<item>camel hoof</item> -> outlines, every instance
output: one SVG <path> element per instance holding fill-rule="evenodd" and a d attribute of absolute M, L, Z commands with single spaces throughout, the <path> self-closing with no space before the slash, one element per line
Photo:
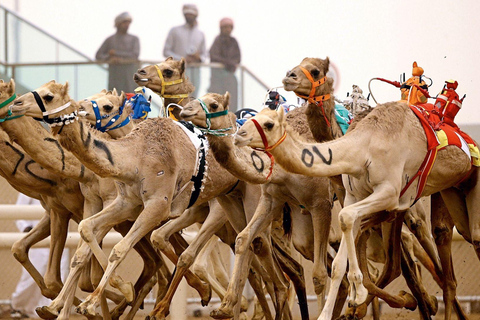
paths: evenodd
<path fill-rule="evenodd" d="M 432 295 L 431 297 L 430 295 L 431 300 L 433 304 L 433 305 L 429 303 L 428 306 L 429 310 L 431 314 L 432 315 L 436 315 L 438 311 L 438 301 L 436 297 Z"/>
<path fill-rule="evenodd" d="M 211 317 L 215 319 L 229 319 L 234 317 L 233 313 L 228 313 L 220 309 L 216 309 L 216 310 L 211 311 L 210 316 Z"/>
<path fill-rule="evenodd" d="M 409 293 L 402 290 L 401 292 L 400 290 L 399 296 L 403 298 L 405 300 L 405 304 L 404 308 L 413 311 L 417 308 L 417 302 L 415 298 Z"/>
<path fill-rule="evenodd" d="M 207 306 L 211 299 L 212 295 L 212 289 L 210 285 L 208 285 L 208 292 L 207 296 L 202 298 L 201 300 L 201 304 L 203 308 L 204 307 Z"/>
<path fill-rule="evenodd" d="M 58 313 L 56 314 L 51 312 L 46 305 L 42 307 L 37 307 L 35 310 L 38 316 L 43 319 L 55 319 L 58 317 Z"/>

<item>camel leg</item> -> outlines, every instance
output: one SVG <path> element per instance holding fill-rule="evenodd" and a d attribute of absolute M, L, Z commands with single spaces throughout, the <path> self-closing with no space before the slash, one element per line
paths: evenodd
<path fill-rule="evenodd" d="M 163 201 L 154 199 L 150 199 L 145 206 L 142 212 L 138 217 L 126 236 L 118 243 L 113 248 L 108 259 L 108 264 L 103 277 L 95 291 L 88 296 L 77 308 L 77 312 L 84 314 L 95 315 L 95 309 L 99 304 L 101 295 L 104 291 L 106 286 L 109 281 L 115 288 L 121 284 L 111 282 L 117 280 L 112 277 L 117 267 L 125 258 L 130 249 L 143 237 L 156 226 L 160 225 L 167 215 L 159 213 L 168 213 L 170 208 L 170 201 Z M 111 212 L 105 210 L 89 219 L 101 219 L 106 222 L 99 224 L 93 224 L 98 226 L 99 232 L 103 226 L 108 226 L 109 221 L 105 221 L 106 217 L 111 215 L 101 214 L 103 212 Z M 133 301 L 133 289 L 131 289 L 130 298 L 126 296 L 127 301 Z M 121 214 L 119 211 L 115 212 L 117 216 Z M 112 208 L 111 204 L 108 208 Z"/>
<path fill-rule="evenodd" d="M 129 313 L 130 315 L 134 311 L 136 312 L 138 308 L 143 302 L 143 297 L 137 296 L 141 291 L 145 291 L 144 286 L 151 283 L 151 280 L 154 276 L 156 272 L 164 263 L 164 262 L 161 256 L 157 254 L 155 250 L 149 241 L 148 236 L 141 239 L 134 247 L 134 248 L 139 254 L 143 261 L 143 269 L 141 274 L 134 286 L 136 299 Z M 112 311 L 112 316 L 114 319 L 119 317 L 124 311 L 128 304 L 127 300 L 122 298 L 122 302 Z M 124 222 L 114 228 L 123 235 L 126 235 L 131 226 L 132 222 Z M 143 294 L 148 294 L 148 291 Z M 138 306 L 135 309 L 133 306 Z"/>
<path fill-rule="evenodd" d="M 175 272 L 166 294 L 164 298 L 158 303 L 150 314 L 151 315 L 150 319 L 163 319 L 169 314 L 169 308 L 175 292 L 186 270 L 191 266 L 201 250 L 206 244 L 215 232 L 225 224 L 226 220 L 222 210 L 218 207 L 216 208 L 212 206 L 210 212 L 194 240 L 189 246 L 181 255 L 177 264 Z M 154 231 L 152 236 L 152 240 L 156 245 L 156 236 Z"/>
<path fill-rule="evenodd" d="M 301 315 L 302 320 L 309 319 L 307 298 L 305 281 L 303 268 L 297 261 L 281 248 L 280 244 L 273 239 L 272 241 L 275 257 L 278 261 L 282 269 L 288 276 L 292 281 L 298 298 Z M 290 289 L 289 294 L 290 296 Z"/>
<path fill-rule="evenodd" d="M 177 240 L 175 236 L 177 232 L 198 222 L 204 222 L 208 214 L 209 206 L 194 206 L 186 211 L 177 218 L 169 221 L 153 232 L 152 233 L 151 240 L 156 248 L 162 252 L 170 261 L 176 265 L 178 264 L 178 257 L 177 253 L 169 241 L 172 236 L 172 240 Z M 202 283 L 202 281 L 187 268 L 183 271 L 187 282 L 189 285 L 197 290 L 203 303 L 207 304 L 209 302 L 211 295 L 211 289 L 209 285 Z M 226 220 L 223 216 L 218 216 L 218 219 Z M 180 237 L 183 243 L 184 239 Z M 168 291 L 168 287 L 165 293 L 165 295 Z"/>
<path fill-rule="evenodd" d="M 70 270 L 69 274 L 62 289 L 56 298 L 51 302 L 49 306 L 38 307 L 36 310 L 37 314 L 43 319 L 53 319 L 58 317 L 61 310 L 65 306 L 69 314 L 71 305 L 66 302 L 75 292 L 77 283 L 83 268 L 87 265 L 91 256 L 91 252 L 88 245 L 82 240 L 80 240 L 78 247 L 71 261 Z"/>
<path fill-rule="evenodd" d="M 46 297 L 53 299 L 55 298 L 58 292 L 53 291 L 48 288 L 44 280 L 44 278 L 38 271 L 31 262 L 28 256 L 29 249 L 36 243 L 46 238 L 50 235 L 50 222 L 51 224 L 50 216 L 46 211 L 39 223 L 22 238 L 14 243 L 11 250 L 16 260 L 21 263 L 23 267 L 27 270 L 41 290 L 42 294 Z M 52 247 L 49 254 L 52 255 Z M 50 245 L 53 246 L 53 240 Z"/>
<path fill-rule="evenodd" d="M 456 290 L 457 284 L 454 273 L 451 249 L 451 245 L 453 236 L 453 222 L 452 217 L 457 217 L 455 224 L 459 221 L 459 215 L 455 215 L 455 209 L 461 205 L 452 207 L 452 200 L 456 197 L 444 197 L 444 191 L 441 197 L 438 193 L 431 196 L 432 224 L 432 232 L 437 246 L 443 273 L 443 283 L 442 285 L 445 308 L 444 319 L 451 319 L 452 311 L 454 307 L 459 319 L 468 319 L 460 305 L 456 295 Z M 445 203 L 449 207 L 446 211 Z M 446 192 L 445 195 L 450 194 L 450 192 Z M 449 201 L 445 201 L 442 199 L 449 199 Z"/>
<path fill-rule="evenodd" d="M 85 219 L 80 222 L 78 229 L 81 236 L 90 247 L 93 253 L 104 270 L 108 264 L 108 259 L 99 244 L 108 231 L 116 225 L 131 218 L 133 211 L 138 207 L 136 204 L 126 203 L 121 197 L 117 197 L 114 201 L 101 211 L 93 216 Z M 113 273 L 111 277 L 111 285 L 116 288 L 119 289 L 126 298 L 128 302 L 133 302 L 134 296 L 133 284 L 124 282 L 117 274 Z M 99 238 L 97 233 L 102 234 Z"/>
<path fill-rule="evenodd" d="M 51 223 L 50 230 L 51 236 L 49 262 L 45 276 L 45 284 L 49 288 L 57 293 L 62 289 L 63 283 L 61 277 L 60 262 L 65 246 L 69 222 L 71 215 L 69 212 L 57 212 L 54 210 L 51 211 Z M 55 297 L 48 297 L 53 299 Z"/>
<path fill-rule="evenodd" d="M 233 307 L 237 302 L 237 293 L 242 292 L 248 272 L 248 266 L 251 262 L 245 257 L 251 244 L 256 237 L 272 223 L 272 212 L 279 212 L 283 206 L 283 204 L 278 203 L 274 209 L 272 197 L 262 190 L 262 195 L 254 215 L 245 229 L 238 234 L 235 245 L 235 259 L 232 278 L 231 279 L 225 296 L 220 307 L 217 309 L 211 312 L 210 316 L 219 319 L 229 318 L 233 317 Z"/>

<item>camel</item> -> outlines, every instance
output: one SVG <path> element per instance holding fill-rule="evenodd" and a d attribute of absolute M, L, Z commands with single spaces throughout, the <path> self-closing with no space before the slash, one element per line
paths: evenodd
<path fill-rule="evenodd" d="M 219 163 L 240 179 L 253 183 L 262 183 L 262 202 L 249 224 L 238 236 L 235 249 L 236 253 L 233 279 L 231 281 L 227 298 L 223 300 L 221 307 L 211 315 L 217 318 L 227 318 L 231 316 L 231 309 L 235 302 L 232 292 L 241 291 L 243 287 L 238 283 L 247 270 L 244 255 L 245 251 L 256 237 L 271 223 L 273 218 L 282 207 L 283 203 L 288 202 L 293 207 L 305 206 L 311 213 L 311 219 L 305 219 L 302 214 L 294 216 L 293 241 L 296 248 L 308 259 L 314 261 L 313 281 L 320 305 L 327 277 L 326 265 L 328 238 L 330 228 L 332 197 L 330 186 L 327 179 L 309 177 L 287 173 L 277 166 L 267 165 L 268 161 L 263 155 L 244 148 L 236 148 L 233 144 L 231 137 L 235 127 L 235 116 L 231 113 L 227 115 L 229 97 L 228 93 L 223 96 L 218 94 L 208 94 L 184 106 L 180 116 L 186 120 L 191 121 L 207 134 L 212 151 Z M 289 113 L 288 119 L 303 136 L 313 141 L 310 131 L 305 130 L 305 108 L 299 108 Z M 312 192 L 304 190 L 303 185 L 310 185 Z M 314 250 L 307 244 L 312 243 L 316 244 Z M 324 195 L 319 198 L 318 193 Z"/>
<path fill-rule="evenodd" d="M 82 183 L 82 191 L 87 201 L 85 204 L 85 216 L 89 216 L 101 209 L 103 205 L 114 200 L 116 196 L 116 191 L 112 182 L 105 179 L 100 179 L 94 174 L 83 166 L 72 154 L 63 150 L 57 140 L 53 138 L 37 123 L 31 119 L 23 117 L 14 121 L 9 121 L 2 124 L 3 128 L 8 131 L 9 135 L 21 144 L 43 167 L 56 173 L 61 176 L 74 179 Z M 150 250 L 152 252 L 151 245 L 142 240 L 142 243 L 139 248 L 144 252 L 140 254 L 144 260 L 144 276 L 137 281 L 136 289 L 140 289 L 143 285 L 152 275 L 155 269 L 154 264 L 162 264 L 158 257 L 146 253 Z M 78 273 L 72 271 L 81 271 L 83 265 L 75 264 L 76 268 L 72 269 L 63 291 L 64 292 L 71 288 L 75 289 L 78 278 Z M 52 317 L 48 314 L 57 314 L 57 310 L 62 307 L 65 302 L 65 295 L 61 293 L 54 301 L 50 310 L 47 315 L 43 314 L 44 317 Z M 93 291 L 93 286 L 80 278 L 80 287 L 85 291 Z M 120 233 L 125 233 L 129 228 L 121 227 Z M 66 308 L 67 313 L 64 317 L 68 317 L 68 313 L 71 308 Z M 118 294 L 115 301 L 120 302 Z M 98 282 L 99 278 L 93 281 Z M 66 233 L 66 228 L 62 230 Z"/>
<path fill-rule="evenodd" d="M 332 91 L 332 80 L 325 76 L 329 65 L 329 59 L 324 60 L 320 59 L 305 58 L 300 65 L 291 70 L 283 80 L 285 90 L 292 90 L 299 96 L 308 100 L 308 107 L 309 125 L 317 141 L 322 142 L 323 132 L 339 132 L 334 121 L 332 121 L 334 110 L 332 100 L 328 98 Z M 441 220 L 449 219 L 445 212 L 446 208 L 442 208 L 443 200 L 438 196 L 432 196 L 438 203 L 432 206 L 434 210 L 432 221 L 432 228 L 440 255 L 440 262 L 431 242 L 430 230 L 426 228 L 429 224 L 424 215 L 417 215 L 422 211 L 416 210 L 408 210 L 405 214 L 405 222 L 421 243 L 435 265 L 435 271 L 443 280 L 442 273 L 446 280 L 440 285 L 443 289 L 446 306 L 446 318 L 448 318 L 453 304 L 458 315 L 463 318 L 465 316 L 455 296 L 455 281 L 450 256 L 451 234 L 452 230 L 447 230 L 445 226 L 452 226 L 451 222 Z M 357 113 L 349 130 L 353 129 L 357 123 L 372 110 L 367 110 Z M 378 281 L 384 285 L 388 284 L 383 277 Z M 375 286 L 368 287 L 379 293 Z M 460 229 L 469 228 L 464 225 Z M 449 209 L 454 210 L 451 204 Z M 461 224 L 465 222 L 456 220 Z M 384 271 L 384 275 L 389 274 Z M 420 300 L 421 296 L 416 298 Z"/>
<path fill-rule="evenodd" d="M 19 145 L 12 141 L 6 133 L 0 129 L 1 150 L 0 165 L 0 174 L 18 191 L 40 200 L 46 211 L 40 222 L 22 239 L 14 243 L 11 250 L 14 256 L 30 274 L 37 284 L 44 296 L 53 299 L 60 290 L 62 283 L 60 276 L 60 260 L 65 240 L 66 233 L 59 233 L 65 230 L 69 219 L 73 218 L 77 223 L 82 219 L 84 199 L 80 192 L 78 183 L 70 179 L 62 178 L 45 170 L 34 161 Z M 51 235 L 49 264 L 46 273 L 43 277 L 32 264 L 28 257 L 28 252 L 31 246 L 50 235 Z M 0 103 L 2 108 L 8 105 L 3 103 L 14 95 L 15 89 L 14 79 L 7 83 L 0 81 Z M 54 222 L 50 229 L 51 221 Z"/>
<path fill-rule="evenodd" d="M 178 106 L 183 106 L 194 98 L 189 95 L 194 92 L 195 88 L 188 78 L 185 77 L 185 73 L 186 63 L 184 58 L 178 61 L 173 59 L 172 57 L 168 57 L 165 61 L 155 65 L 150 65 L 140 69 L 134 74 L 134 81 L 140 86 L 144 86 L 152 90 L 160 96 L 163 100 L 163 108 L 165 109 L 160 111 L 160 115 L 166 116 L 169 112 L 173 119 L 181 119 L 179 114 L 181 110 Z"/>
<path fill-rule="evenodd" d="M 37 90 L 40 97 L 61 96 L 52 103 L 52 99 L 43 102 L 47 110 L 55 110 L 62 116 L 53 121 L 71 122 L 60 127 L 53 127 L 52 132 L 58 133 L 62 144 L 76 155 L 83 163 L 97 174 L 104 177 L 111 177 L 117 180 L 118 197 L 98 214 L 81 222 L 79 228 L 83 238 L 91 246 L 92 250 L 101 263 L 108 261 L 96 242 L 114 225 L 124 219 L 135 219 L 134 225 L 125 238 L 114 247 L 104 275 L 97 288 L 78 308 L 85 314 L 94 314 L 101 294 L 115 269 L 124 258 L 129 249 L 148 232 L 170 217 L 179 216 L 188 206 L 190 199 L 190 192 L 183 192 L 188 187 L 191 176 L 195 169 L 196 151 L 183 130 L 170 119 L 149 119 L 141 123 L 128 135 L 122 139 L 109 141 L 94 137 L 82 121 L 76 121 L 75 113 L 78 109 L 78 103 L 69 99 L 66 86 L 51 82 Z M 228 205 L 231 212 L 239 205 L 222 195 L 237 183 L 237 179 L 215 164 L 215 160 L 207 156 L 209 167 L 209 173 L 205 183 L 205 187 L 198 197 L 197 203 L 202 203 L 215 196 Z M 27 94 L 17 99 L 11 110 L 15 112 L 22 110 L 27 115 L 38 117 L 41 113 L 32 94 Z M 236 230 L 241 230 L 245 222 L 229 219 Z M 143 209 L 138 217 L 132 215 L 132 210 L 143 204 Z M 121 155 L 126 152 L 133 155 L 140 151 L 143 156 L 136 158 L 129 158 Z M 85 251 L 86 246 L 77 250 L 76 255 Z M 64 110 L 57 109 L 58 105 L 64 106 Z M 158 138 L 166 144 L 158 144 Z M 157 180 L 164 182 L 159 187 Z"/>
<path fill-rule="evenodd" d="M 348 134 L 336 140 L 320 144 L 303 143 L 298 139 L 298 135 L 286 125 L 283 110 L 275 111 L 264 110 L 245 123 L 235 136 L 235 143 L 240 146 L 247 145 L 258 148 L 263 148 L 262 134 L 268 143 L 274 144 L 281 138 L 285 139 L 276 148 L 270 151 L 278 163 L 288 171 L 315 176 L 329 176 L 343 174 L 343 181 L 347 188 L 346 205 L 339 214 L 339 220 L 342 230 L 342 239 L 337 256 L 334 261 L 334 271 L 332 275 L 332 284 L 325 307 L 319 319 L 330 319 L 340 277 L 345 273 L 347 260 L 349 264 L 348 278 L 350 283 L 350 305 L 357 306 L 364 302 L 368 293 L 362 282 L 363 276 L 359 268 L 355 247 L 355 239 L 361 230 L 371 226 L 372 221 L 384 221 L 409 208 L 416 199 L 416 181 L 400 198 L 400 192 L 406 184 L 406 180 L 415 176 L 427 153 L 425 133 L 416 117 L 405 103 L 393 102 L 379 105 Z M 451 212 L 453 218 L 465 222 L 468 216 L 471 230 L 463 230 L 475 245 L 479 234 L 474 226 L 477 220 L 474 209 L 479 200 L 471 196 L 477 192 L 472 180 L 478 177 L 478 170 L 472 166 L 470 157 L 457 147 L 448 146 L 438 152 L 437 158 L 421 196 L 425 196 L 445 190 L 459 194 L 458 190 L 451 189 L 461 183 L 460 179 L 467 177 L 461 184 L 470 183 L 470 188 L 464 192 L 466 206 L 471 212 Z M 386 210 L 388 214 L 381 217 L 375 214 Z M 392 147 L 395 140 L 396 149 Z M 254 122 L 258 123 L 258 131 Z M 401 150 L 409 150 L 408 154 Z"/>

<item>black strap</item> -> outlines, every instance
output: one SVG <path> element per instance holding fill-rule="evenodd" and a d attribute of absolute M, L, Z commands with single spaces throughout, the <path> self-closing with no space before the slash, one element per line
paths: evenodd
<path fill-rule="evenodd" d="M 191 181 L 195 182 L 194 183 L 194 189 L 192 192 L 189 203 L 187 208 L 189 208 L 194 205 L 198 198 L 200 194 L 202 185 L 202 181 L 205 175 L 206 155 L 205 147 L 203 141 L 202 143 L 199 151 L 200 155 L 200 159 L 199 168 L 198 172 L 196 176 L 192 176 Z"/>

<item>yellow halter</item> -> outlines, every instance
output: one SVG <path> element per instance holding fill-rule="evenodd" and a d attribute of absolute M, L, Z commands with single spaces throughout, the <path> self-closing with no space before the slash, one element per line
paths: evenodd
<path fill-rule="evenodd" d="M 182 99 L 177 103 L 180 103 L 184 99 L 188 97 L 188 94 L 167 95 L 164 94 L 164 93 L 166 85 L 167 86 L 172 85 L 179 84 L 183 82 L 183 79 L 179 79 L 167 82 L 165 81 L 162 73 L 158 65 L 154 65 L 160 78 L 162 83 L 161 88 L 160 96 L 164 98 L 177 98 Z"/>

